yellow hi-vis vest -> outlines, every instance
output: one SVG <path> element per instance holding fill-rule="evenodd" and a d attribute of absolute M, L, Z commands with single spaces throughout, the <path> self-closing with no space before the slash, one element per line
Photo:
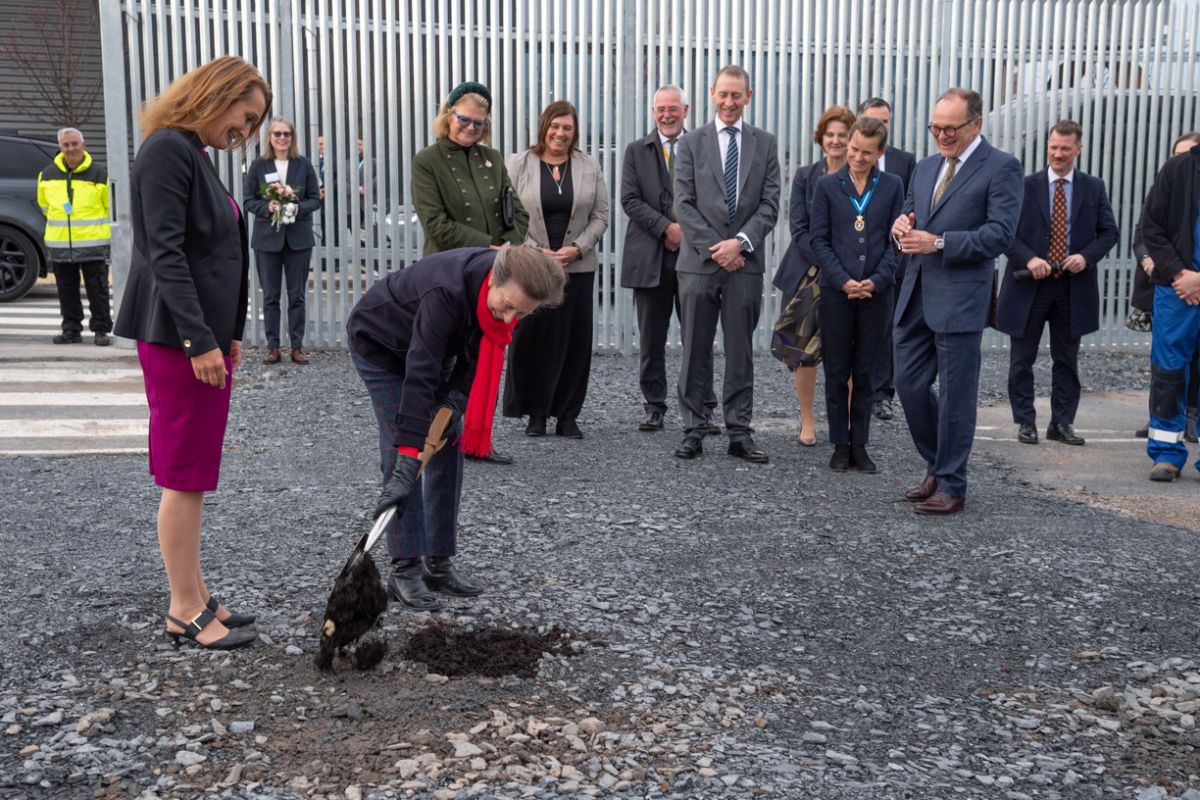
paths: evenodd
<path fill-rule="evenodd" d="M 37 191 L 38 202 L 46 219 L 44 239 L 49 260 L 54 263 L 66 263 L 104 260 L 109 256 L 110 222 L 109 192 L 106 171 L 92 160 L 90 154 L 85 151 L 82 162 L 73 171 L 67 167 L 63 154 L 58 154 L 52 163 L 39 173 Z"/>

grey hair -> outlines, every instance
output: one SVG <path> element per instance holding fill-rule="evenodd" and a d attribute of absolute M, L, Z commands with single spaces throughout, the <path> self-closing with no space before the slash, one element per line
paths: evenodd
<path fill-rule="evenodd" d="M 85 140 L 85 138 L 79 129 L 72 127 L 65 127 L 58 130 L 56 137 L 56 140 L 60 140 L 64 135 L 73 133 L 79 136 L 81 140 Z"/>
<path fill-rule="evenodd" d="M 501 248 L 493 261 L 492 285 L 499 287 L 512 281 L 532 300 L 541 305 L 553 306 L 561 304 L 566 280 L 565 272 L 559 263 L 537 248 L 524 244 Z"/>
<path fill-rule="evenodd" d="M 681 99 L 681 104 L 685 106 L 690 105 L 686 92 L 680 87 L 674 84 L 667 84 L 657 88 L 652 97 L 652 111 L 654 99 L 660 93 L 669 91 L 678 93 Z"/>

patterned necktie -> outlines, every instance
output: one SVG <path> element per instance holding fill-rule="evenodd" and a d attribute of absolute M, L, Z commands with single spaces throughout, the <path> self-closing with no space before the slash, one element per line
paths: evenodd
<path fill-rule="evenodd" d="M 673 190 L 675 175 L 675 158 L 676 138 L 668 138 L 666 158 L 667 156 L 668 178 L 668 189 L 673 195 Z M 673 222 L 676 220 L 673 205 L 667 211 L 668 218 Z"/>
<path fill-rule="evenodd" d="M 949 164 L 945 174 L 934 194 L 931 206 L 931 210 L 936 207 L 956 172 L 956 168 L 959 162 L 958 157 L 948 159 Z"/>
<path fill-rule="evenodd" d="M 1050 241 L 1048 257 L 1051 264 L 1060 264 L 1067 257 L 1067 212 L 1064 185 L 1067 179 L 1059 178 L 1056 182 L 1053 199 L 1053 204 L 1051 216 Z"/>
<path fill-rule="evenodd" d="M 730 220 L 734 218 L 737 206 L 737 183 L 738 177 L 739 155 L 737 135 L 739 130 L 735 127 L 730 126 L 724 129 L 729 136 L 729 141 L 724 168 L 724 180 L 727 206 Z"/>

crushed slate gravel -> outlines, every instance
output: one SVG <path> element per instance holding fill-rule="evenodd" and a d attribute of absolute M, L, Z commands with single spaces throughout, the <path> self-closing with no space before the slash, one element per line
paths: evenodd
<path fill-rule="evenodd" d="M 513 467 L 468 463 L 457 564 L 488 588 L 477 600 L 451 598 L 439 624 L 464 632 L 563 631 L 563 652 L 544 655 L 534 677 L 449 677 L 399 655 L 430 618 L 391 605 L 376 633 L 390 645 L 382 664 L 370 671 L 317 672 L 312 662 L 329 585 L 367 524 L 379 483 L 372 408 L 344 352 L 316 352 L 310 367 L 260 365 L 253 350 L 236 389 L 220 489 L 205 502 L 204 560 L 210 586 L 235 609 L 258 613 L 261 641 L 249 649 L 217 654 L 172 649 L 162 636 L 165 584 L 154 534 L 155 491 L 141 456 L 0 460 L 4 497 L 0 602 L 0 798 L 151 797 L 282 798 L 816 798 L 832 800 L 974 798 L 1200 798 L 1200 649 L 1197 645 L 1200 574 L 1193 531 L 1129 518 L 1020 485 L 1009 466 L 973 456 L 967 512 L 948 519 L 918 518 L 898 496 L 923 473 L 901 419 L 874 425 L 871 451 L 882 472 L 873 476 L 828 472 L 828 447 L 798 448 L 790 377 L 766 355 L 757 364 L 755 437 L 772 462 L 760 467 L 729 458 L 719 437 L 692 463 L 671 457 L 680 435 L 673 411 L 665 433 L 641 434 L 636 358 L 598 355 L 580 424 L 586 439 L 525 438 L 521 421 L 498 420 L 497 447 L 517 458 Z M 1146 353 L 1087 353 L 1081 359 L 1087 389 L 1145 389 L 1149 374 Z M 1003 402 L 1007 354 L 985 355 L 980 402 Z"/>

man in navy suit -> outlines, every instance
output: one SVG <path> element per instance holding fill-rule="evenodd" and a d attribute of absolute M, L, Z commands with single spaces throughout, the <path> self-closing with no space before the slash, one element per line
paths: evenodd
<path fill-rule="evenodd" d="M 921 514 L 952 514 L 965 506 L 967 464 L 974 436 L 979 375 L 981 337 L 991 311 L 995 258 L 1010 247 L 1017 227 L 1022 193 L 1022 171 L 1017 159 L 992 147 L 981 135 L 983 100 L 975 91 L 953 87 L 942 94 L 936 102 L 929 127 L 939 152 L 921 161 L 915 169 L 903 211 L 891 228 L 898 247 L 911 257 L 897 303 L 894 319 L 896 386 L 915 445 L 927 464 L 924 480 L 904 495 Z"/>
<path fill-rule="evenodd" d="M 1025 178 L 1023 203 L 1016 236 L 1007 254 L 1008 262 L 997 305 L 997 328 L 1011 337 L 1008 389 L 1014 422 L 1018 425 L 1018 440 L 1033 445 L 1039 439 L 1035 423 L 1033 366 L 1045 325 L 1049 320 L 1052 367 L 1051 416 L 1046 438 L 1072 445 L 1083 445 L 1086 441 L 1072 429 L 1081 391 L 1077 365 L 1081 337 L 1099 329 L 1098 263 L 1117 242 L 1120 234 L 1103 181 L 1074 169 L 1081 150 L 1082 128 L 1076 121 L 1062 120 L 1052 127 L 1047 144 L 1049 167 Z"/>
<path fill-rule="evenodd" d="M 895 393 L 893 378 L 893 336 L 891 316 L 889 313 L 876 365 L 876 381 L 874 397 L 874 415 L 881 420 L 891 420 L 894 416 L 892 404 Z M 901 180 L 903 192 L 907 193 L 916 162 L 915 155 L 889 143 L 885 152 L 880 158 L 878 164 L 880 171 L 898 176 Z M 876 96 L 861 102 L 857 111 L 858 118 L 868 117 L 880 120 L 890 132 L 892 109 L 887 100 Z M 892 303 L 894 308 L 903 281 L 908 259 L 902 256 L 898 260 L 892 292 Z"/>

